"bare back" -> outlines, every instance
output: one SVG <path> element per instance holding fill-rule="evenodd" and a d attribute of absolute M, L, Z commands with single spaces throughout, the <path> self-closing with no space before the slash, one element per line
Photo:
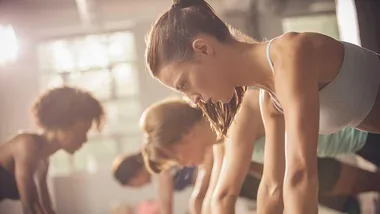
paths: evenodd
<path fill-rule="evenodd" d="M 15 164 L 15 157 L 20 156 L 22 152 L 23 153 L 28 151 L 25 151 L 25 144 L 34 144 L 31 146 L 34 147 L 38 150 L 36 151 L 41 151 L 43 147 L 43 143 L 41 137 L 35 134 L 32 134 L 26 133 L 24 134 L 19 134 L 9 140 L 3 144 L 0 148 L 0 166 L 7 170 L 10 174 L 14 174 Z M 36 162 L 39 162 L 41 158 L 41 154 L 37 153 L 32 155 Z"/>

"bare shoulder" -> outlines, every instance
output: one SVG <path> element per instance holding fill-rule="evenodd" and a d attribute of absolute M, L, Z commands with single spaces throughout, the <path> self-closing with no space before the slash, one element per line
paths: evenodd
<path fill-rule="evenodd" d="M 256 125 L 257 125 L 253 120 L 252 122 L 252 118 L 256 118 L 261 117 L 259 101 L 259 90 L 254 90 L 248 89 L 245 93 L 240 107 L 230 128 L 229 133 L 230 134 L 234 136 L 235 136 L 243 130 L 247 128 L 253 129 L 254 131 Z"/>
<path fill-rule="evenodd" d="M 296 49 L 310 46 L 314 46 L 317 47 L 322 45 L 331 44 L 340 44 L 340 42 L 328 36 L 318 33 L 314 33 L 308 32 L 300 33 L 294 32 L 290 32 L 282 35 L 283 36 L 278 37 L 279 43 L 280 46 L 284 48 L 287 47 L 293 47 L 292 49 L 296 48 Z"/>
<path fill-rule="evenodd" d="M 239 121 L 245 118 L 249 118 L 253 116 L 256 116 L 256 114 L 260 114 L 259 99 L 259 90 L 247 90 L 244 95 L 243 100 L 241 104 L 241 106 L 236 116 L 236 119 L 234 120 L 239 120 Z"/>
<path fill-rule="evenodd" d="M 277 44 L 275 50 L 278 55 L 292 57 L 293 59 L 309 57 L 318 59 L 323 60 L 330 58 L 330 54 L 336 54 L 338 55 L 342 52 L 343 46 L 341 42 L 323 34 L 306 32 L 304 33 L 290 32 L 284 34 L 278 38 Z"/>
<path fill-rule="evenodd" d="M 15 155 L 15 157 L 24 158 L 30 159 L 38 156 L 39 151 L 41 147 L 40 144 L 37 139 L 35 134 L 26 133 L 22 133 L 17 135 L 12 139 L 12 140 L 14 144 L 14 148 L 13 151 Z"/>

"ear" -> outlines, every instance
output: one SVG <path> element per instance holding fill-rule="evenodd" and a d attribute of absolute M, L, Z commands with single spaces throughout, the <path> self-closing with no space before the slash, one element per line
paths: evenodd
<path fill-rule="evenodd" d="M 212 44 L 206 39 L 200 38 L 193 40 L 192 46 L 195 53 L 197 53 L 208 56 L 212 56 L 214 54 L 214 50 Z"/>

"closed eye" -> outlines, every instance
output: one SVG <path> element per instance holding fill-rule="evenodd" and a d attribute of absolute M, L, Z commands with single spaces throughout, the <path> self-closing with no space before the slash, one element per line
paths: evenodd
<path fill-rule="evenodd" d="M 182 92 L 187 90 L 188 88 L 188 83 L 185 81 L 182 82 L 176 87 L 178 91 L 182 91 Z"/>

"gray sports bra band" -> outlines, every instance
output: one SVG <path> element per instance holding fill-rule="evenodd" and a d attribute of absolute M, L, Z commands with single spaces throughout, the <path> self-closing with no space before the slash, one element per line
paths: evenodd
<path fill-rule="evenodd" d="M 337 132 L 346 127 L 356 127 L 367 117 L 375 104 L 380 83 L 380 58 L 378 54 L 372 51 L 350 43 L 344 42 L 340 42 L 344 47 L 344 57 L 342 65 L 334 79 L 319 91 L 319 104 L 320 102 L 319 112 L 320 116 L 319 129 L 319 134 L 329 134 Z M 267 61 L 273 73 L 274 71 L 274 66 L 270 56 L 270 48 L 274 38 L 268 42 L 266 49 L 266 53 Z M 269 93 L 272 99 L 273 105 L 281 112 L 283 112 L 280 103 L 274 94 Z"/>

